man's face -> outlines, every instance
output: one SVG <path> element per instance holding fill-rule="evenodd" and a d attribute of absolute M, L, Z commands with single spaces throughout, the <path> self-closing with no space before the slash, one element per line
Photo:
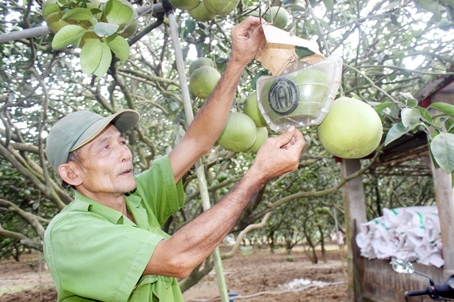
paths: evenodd
<path fill-rule="evenodd" d="M 83 182 L 77 188 L 81 193 L 93 199 L 100 201 L 109 195 L 121 195 L 131 191 L 137 186 L 133 175 L 132 158 L 132 154 L 127 146 L 124 138 L 114 125 L 108 125 L 96 138 L 86 145 L 81 148 L 80 155 L 82 161 L 79 174 Z"/>

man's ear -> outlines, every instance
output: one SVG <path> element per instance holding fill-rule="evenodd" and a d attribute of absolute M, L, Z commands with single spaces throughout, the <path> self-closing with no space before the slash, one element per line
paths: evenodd
<path fill-rule="evenodd" d="M 61 165 L 58 168 L 58 173 L 62 179 L 63 181 L 72 186 L 77 186 L 81 184 L 82 183 L 82 179 L 79 174 L 80 170 L 76 167 L 75 167 L 73 162 L 69 162 Z"/>

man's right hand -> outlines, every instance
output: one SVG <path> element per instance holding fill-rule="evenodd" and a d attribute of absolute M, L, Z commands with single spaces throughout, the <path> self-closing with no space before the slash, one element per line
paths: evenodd
<path fill-rule="evenodd" d="M 303 135 L 300 130 L 296 129 L 293 125 L 287 131 L 276 137 L 269 138 L 262 146 L 258 152 L 255 161 L 249 170 L 257 175 L 266 182 L 275 177 L 282 175 L 282 174 L 296 170 L 298 167 L 300 155 L 305 145 L 305 141 Z"/>

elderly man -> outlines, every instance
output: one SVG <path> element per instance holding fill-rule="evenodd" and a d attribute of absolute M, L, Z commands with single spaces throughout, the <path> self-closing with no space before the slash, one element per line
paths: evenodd
<path fill-rule="evenodd" d="M 171 236 L 162 231 L 161 227 L 168 217 L 183 205 L 183 192 L 180 180 L 202 155 L 210 151 L 226 123 L 240 77 L 246 65 L 253 60 L 263 36 L 259 18 L 249 17 L 232 29 L 232 54 L 226 69 L 213 93 L 198 113 L 181 142 L 168 154 L 155 161 L 150 169 L 138 175 L 133 174 L 132 157 L 122 133 L 134 127 L 139 118 L 135 111 L 124 110 L 106 118 L 84 110 L 69 114 L 53 126 L 47 139 L 47 156 L 54 170 L 58 172 L 64 183 L 76 189 L 74 201 L 53 219 L 47 228 L 44 241 L 45 256 L 58 292 L 58 301 L 184 301 L 176 278 L 184 278 L 210 254 L 229 232 L 250 200 L 270 179 L 297 168 L 300 155 L 305 143 L 301 132 L 292 127 L 278 137 L 268 139 L 259 151 L 254 162 L 239 183 L 214 206 Z"/>

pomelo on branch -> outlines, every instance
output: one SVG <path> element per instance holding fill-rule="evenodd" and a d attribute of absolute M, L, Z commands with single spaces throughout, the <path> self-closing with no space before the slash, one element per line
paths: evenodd
<path fill-rule="evenodd" d="M 306 115 L 317 116 L 327 97 L 330 89 L 330 83 L 329 79 L 325 73 L 317 69 L 306 69 L 292 74 L 289 78 L 295 82 L 299 90 L 299 103 L 297 109 L 290 115 Z"/>
<path fill-rule="evenodd" d="M 268 126 L 258 106 L 257 96 L 257 92 L 252 92 L 246 99 L 243 109 L 244 113 L 251 117 L 252 119 L 255 123 L 257 127 L 264 127 Z"/>
<path fill-rule="evenodd" d="M 176 8 L 180 9 L 181 10 L 190 10 L 194 8 L 199 4 L 200 0 L 169 0 L 170 4 Z"/>
<path fill-rule="evenodd" d="M 203 0 L 204 3 L 207 10 L 212 13 L 216 15 L 224 15 L 228 14 L 234 10 L 238 4 L 240 0 Z"/>
<path fill-rule="evenodd" d="M 188 11 L 189 15 L 194 19 L 197 21 L 204 22 L 208 21 L 213 19 L 216 15 L 207 10 L 207 9 L 205 6 L 203 1 L 201 1 L 196 7 Z"/>
<path fill-rule="evenodd" d="M 323 122 L 317 128 L 319 139 L 325 149 L 331 154 L 341 158 L 351 159 L 352 158 L 361 158 L 366 156 L 373 152 L 378 146 L 381 140 L 383 132 L 382 123 L 378 114 L 371 106 L 364 102 L 356 99 L 345 97 L 341 97 L 335 100 Z"/>
<path fill-rule="evenodd" d="M 297 71 L 284 76 L 269 80 L 265 83 L 260 90 L 261 103 L 265 111 L 273 122 L 278 124 L 280 120 L 289 117 L 307 124 L 312 120 L 318 116 L 328 96 L 331 86 L 330 80 L 324 72 L 317 69 L 310 68 Z"/>
<path fill-rule="evenodd" d="M 63 20 L 62 18 L 66 12 L 71 10 L 85 8 L 92 11 L 96 11 L 93 16 L 93 17 L 98 19 L 102 16 L 102 12 L 98 12 L 103 9 L 99 0 L 89 1 L 76 0 L 70 1 L 63 5 L 58 2 L 58 0 L 46 0 L 43 4 L 42 13 L 45 20 L 50 30 L 54 33 L 56 33 L 63 27 L 70 24 L 78 24 L 85 28 L 91 27 L 92 23 L 88 21 L 84 20 Z"/>
<path fill-rule="evenodd" d="M 199 98 L 203 99 L 207 99 L 214 89 L 216 87 L 217 83 L 221 77 L 221 75 L 218 70 L 213 67 L 209 66 L 202 66 L 194 71 L 190 77 L 189 88 L 192 94 Z"/>
<path fill-rule="evenodd" d="M 256 132 L 256 139 L 254 143 L 247 151 L 248 152 L 252 153 L 256 153 L 265 142 L 268 138 L 268 131 L 267 127 L 257 127 Z"/>
<path fill-rule="evenodd" d="M 193 72 L 200 67 L 205 66 L 210 66 L 214 68 L 215 68 L 215 66 L 213 60 L 210 58 L 204 57 L 200 57 L 198 58 L 190 64 L 189 69 L 189 76 L 192 75 Z"/>
<path fill-rule="evenodd" d="M 56 33 L 62 28 L 72 23 L 70 23 L 64 20 L 61 20 L 62 15 L 63 17 L 63 12 L 59 11 L 60 12 L 53 12 L 44 17 L 44 19 L 51 32 L 55 34 Z"/>
<path fill-rule="evenodd" d="M 276 6 L 272 6 L 266 13 L 263 17 L 267 22 L 271 23 L 276 27 L 282 29 L 283 29 L 288 26 L 289 18 L 289 14 L 287 10 L 282 7 Z"/>
<path fill-rule="evenodd" d="M 245 114 L 240 112 L 231 112 L 225 126 L 217 141 L 222 147 L 228 150 L 235 152 L 240 152 L 247 151 L 253 145 L 256 140 L 257 132 L 257 128 L 255 124 L 251 118 Z"/>

